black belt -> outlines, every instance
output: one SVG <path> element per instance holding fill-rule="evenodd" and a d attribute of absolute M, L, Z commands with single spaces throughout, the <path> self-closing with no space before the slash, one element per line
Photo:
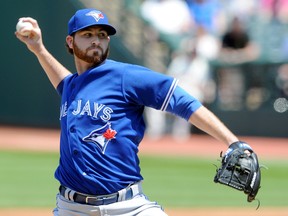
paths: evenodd
<path fill-rule="evenodd" d="M 62 196 L 71 201 L 82 204 L 85 204 L 97 206 L 102 205 L 106 205 L 121 201 L 128 200 L 132 199 L 136 194 L 133 191 L 133 187 L 137 186 L 137 190 L 135 190 L 137 194 L 141 193 L 142 191 L 141 184 L 139 183 L 135 183 L 137 184 L 128 187 L 118 192 L 112 194 L 106 195 L 102 195 L 98 196 L 90 195 L 79 193 L 73 190 L 61 185 L 59 188 L 59 191 Z"/>

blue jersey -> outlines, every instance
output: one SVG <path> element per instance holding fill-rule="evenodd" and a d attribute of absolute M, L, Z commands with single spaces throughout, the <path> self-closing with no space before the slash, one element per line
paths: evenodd
<path fill-rule="evenodd" d="M 150 70 L 144 67 L 122 63 L 110 60 L 106 60 L 102 65 L 91 69 L 80 75 L 76 73 L 68 76 L 56 88 L 62 97 L 60 115 L 61 128 L 60 147 L 60 161 L 55 176 L 61 184 L 81 193 L 100 195 L 113 193 L 124 188 L 129 184 L 143 179 L 140 173 L 138 153 L 138 146 L 144 136 L 145 128 L 143 113 L 145 106 L 174 113 L 186 119 L 197 109 L 201 106 L 199 101 L 190 96 L 177 86 L 177 80 L 171 77 Z"/>

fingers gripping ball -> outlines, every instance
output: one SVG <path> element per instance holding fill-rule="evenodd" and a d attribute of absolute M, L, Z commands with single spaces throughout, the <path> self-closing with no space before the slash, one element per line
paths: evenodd
<path fill-rule="evenodd" d="M 20 19 L 17 24 L 16 27 L 16 31 L 23 36 L 29 36 L 31 32 L 32 28 L 33 30 L 33 26 L 30 22 L 26 22 L 21 19 Z"/>
<path fill-rule="evenodd" d="M 239 142 L 232 143 L 229 147 L 225 154 L 222 158 L 221 167 L 216 170 L 216 174 L 214 178 L 214 182 L 223 184 L 244 192 L 247 196 L 247 201 L 250 202 L 254 200 L 257 194 L 260 187 L 261 176 L 260 169 L 257 156 L 256 154 L 248 144 L 244 142 L 238 141 Z"/>

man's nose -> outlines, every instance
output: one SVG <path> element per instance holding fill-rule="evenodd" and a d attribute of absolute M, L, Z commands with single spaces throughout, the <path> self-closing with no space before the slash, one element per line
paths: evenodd
<path fill-rule="evenodd" d="M 98 37 L 96 36 L 94 37 L 93 38 L 91 43 L 94 45 L 99 45 L 100 41 Z"/>

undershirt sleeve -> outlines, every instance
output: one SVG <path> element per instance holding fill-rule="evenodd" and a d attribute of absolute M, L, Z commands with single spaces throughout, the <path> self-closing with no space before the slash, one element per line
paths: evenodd
<path fill-rule="evenodd" d="M 172 96 L 166 111 L 183 118 L 187 121 L 188 121 L 190 117 L 196 110 L 202 106 L 202 103 L 198 100 L 189 94 L 183 89 L 181 87 L 177 86 Z"/>

